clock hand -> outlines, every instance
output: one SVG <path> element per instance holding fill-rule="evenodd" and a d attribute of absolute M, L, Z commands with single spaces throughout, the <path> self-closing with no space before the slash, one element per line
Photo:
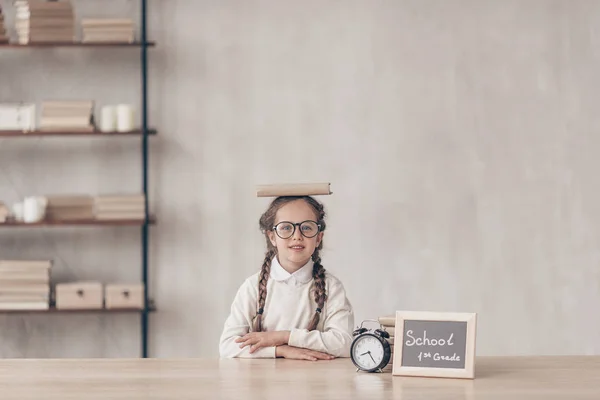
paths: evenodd
<path fill-rule="evenodd" d="M 375 361 L 372 356 L 370 350 L 368 353 L 374 363 L 375 363 Z"/>
<path fill-rule="evenodd" d="M 366 354 L 369 354 L 371 352 L 366 352 L 359 355 L 362 356 Z"/>

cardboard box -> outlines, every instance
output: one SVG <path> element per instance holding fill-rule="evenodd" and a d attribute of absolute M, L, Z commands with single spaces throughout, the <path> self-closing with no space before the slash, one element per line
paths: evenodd
<path fill-rule="evenodd" d="M 56 284 L 55 290 L 56 306 L 57 309 L 103 309 L 103 297 L 102 284 L 99 282 L 72 282 L 70 283 L 62 283 Z"/>
<path fill-rule="evenodd" d="M 105 288 L 105 301 L 107 309 L 144 309 L 144 285 L 140 283 L 141 284 L 107 284 Z"/>

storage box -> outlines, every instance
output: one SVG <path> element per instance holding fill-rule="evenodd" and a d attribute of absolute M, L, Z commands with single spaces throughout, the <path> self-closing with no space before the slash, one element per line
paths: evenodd
<path fill-rule="evenodd" d="M 105 288 L 105 301 L 107 309 L 144 309 L 144 284 L 107 284 Z"/>
<path fill-rule="evenodd" d="M 56 284 L 55 290 L 56 308 L 59 309 L 103 309 L 103 297 L 102 284 L 99 282 L 71 282 L 69 283 L 62 283 Z"/>

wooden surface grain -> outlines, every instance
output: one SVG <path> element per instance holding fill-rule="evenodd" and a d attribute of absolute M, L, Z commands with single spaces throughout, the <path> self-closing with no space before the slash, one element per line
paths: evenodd
<path fill-rule="evenodd" d="M 377 399 L 381 398 L 414 399 L 509 399 L 513 400 L 530 399 L 600 399 L 600 357 L 478 357 L 476 363 L 476 376 L 475 380 L 432 378 L 398 377 L 389 373 L 377 374 L 357 373 L 349 359 L 316 362 L 283 360 L 156 359 L 103 359 L 81 360 L 74 359 L 46 360 L 25 359 L 0 361 L 0 393 L 2 399 L 230 399 Z"/>

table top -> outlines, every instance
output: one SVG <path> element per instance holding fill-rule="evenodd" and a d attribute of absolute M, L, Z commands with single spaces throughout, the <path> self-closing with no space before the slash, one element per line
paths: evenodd
<path fill-rule="evenodd" d="M 321 399 L 397 398 L 405 400 L 416 399 L 495 399 L 545 399 L 600 399 L 600 356 L 586 357 L 478 357 L 475 364 L 476 376 L 474 380 L 462 379 L 407 377 L 394 376 L 390 373 L 357 373 L 349 358 L 315 362 L 278 359 L 255 360 L 181 359 L 77 359 L 42 360 L 32 359 L 0 360 L 0 393 L 2 399 L 167 399 L 293 399 L 298 398 Z"/>

